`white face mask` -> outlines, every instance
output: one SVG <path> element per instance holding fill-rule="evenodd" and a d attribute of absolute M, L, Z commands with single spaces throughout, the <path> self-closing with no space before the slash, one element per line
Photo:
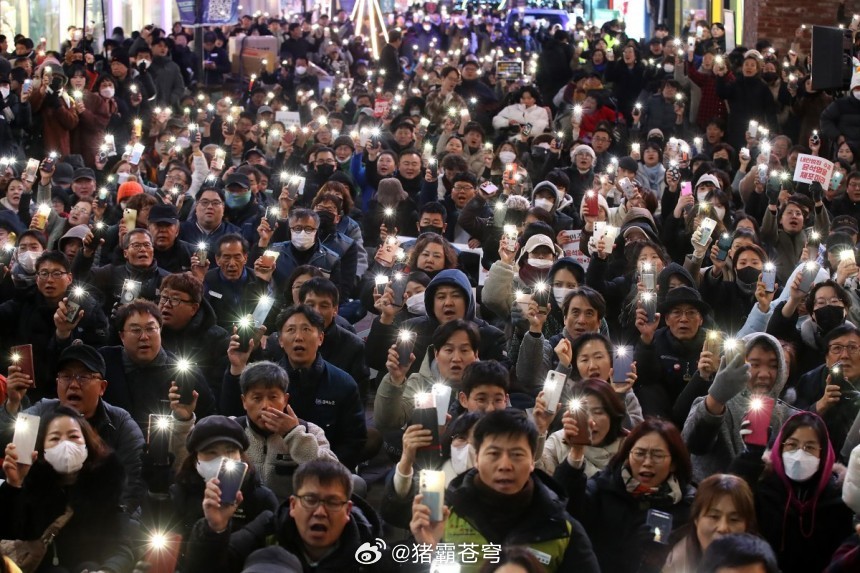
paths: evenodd
<path fill-rule="evenodd" d="M 663 68 L 666 73 L 673 73 L 675 68 L 676 67 L 672 64 L 665 64 L 664 63 Z"/>
<path fill-rule="evenodd" d="M 10 88 L 8 87 L 3 87 L 1 88 L 0 89 L 0 94 L 4 99 L 8 98 L 8 97 L 10 93 Z"/>
<path fill-rule="evenodd" d="M 550 268 L 555 262 L 551 259 L 541 259 L 529 257 L 527 260 L 527 264 L 535 268 L 539 268 L 541 269 L 546 268 Z"/>
<path fill-rule="evenodd" d="M 51 448 L 45 450 L 44 455 L 46 461 L 60 474 L 70 474 L 78 472 L 82 467 L 88 456 L 88 452 L 86 446 L 68 440 L 64 440 Z"/>
<path fill-rule="evenodd" d="M 299 75 L 304 75 L 307 71 L 307 67 L 303 66 L 297 66 L 295 69 L 296 74 Z"/>
<path fill-rule="evenodd" d="M 129 173 L 123 172 L 119 172 L 115 175 L 117 176 L 117 180 L 119 184 L 125 183 L 129 178 L 131 174 Z"/>
<path fill-rule="evenodd" d="M 453 468 L 457 475 L 464 473 L 475 466 L 475 457 L 473 448 L 470 444 L 466 444 L 458 447 L 452 445 L 451 450 L 451 462 Z"/>
<path fill-rule="evenodd" d="M 504 164 L 509 164 L 514 162 L 516 158 L 516 153 L 509 151 L 503 151 L 499 153 L 499 157 L 500 161 Z"/>
<path fill-rule="evenodd" d="M 715 213 L 717 216 L 718 220 L 723 220 L 723 219 L 725 215 L 726 211 L 725 207 L 715 205 L 714 207 Z"/>
<path fill-rule="evenodd" d="M 406 302 L 407 311 L 411 314 L 417 316 L 422 316 L 426 315 L 426 311 L 424 293 L 420 292 L 408 297 L 405 302 Z"/>
<path fill-rule="evenodd" d="M 36 269 L 36 261 L 41 254 L 41 252 L 24 251 L 18 251 L 18 263 L 20 266 L 26 273 L 31 274 L 35 273 Z"/>
<path fill-rule="evenodd" d="M 217 477 L 223 458 L 217 457 L 208 461 L 201 461 L 199 458 L 196 463 L 196 471 L 205 482 Z"/>
<path fill-rule="evenodd" d="M 793 452 L 783 452 L 782 457 L 786 475 L 789 479 L 798 482 L 803 482 L 811 478 L 817 471 L 821 461 L 816 457 L 800 449 Z"/>
<path fill-rule="evenodd" d="M 564 300 L 569 292 L 573 291 L 574 289 L 567 288 L 563 287 L 553 287 L 553 295 L 556 301 L 558 306 L 561 307 Z"/>
<path fill-rule="evenodd" d="M 299 250 L 303 251 L 307 250 L 313 246 L 315 241 L 316 232 L 308 232 L 302 231 L 297 233 L 293 233 L 291 239 L 292 244 Z"/>
<path fill-rule="evenodd" d="M 102 88 L 100 91 L 100 95 L 104 98 L 109 99 L 114 97 L 115 91 L 113 87 L 105 87 L 107 88 Z"/>
<path fill-rule="evenodd" d="M 709 193 L 708 189 L 703 191 L 697 190 L 696 192 L 697 202 L 701 202 L 705 201 Z"/>
<path fill-rule="evenodd" d="M 534 206 L 541 208 L 547 211 L 551 211 L 554 203 L 550 200 L 545 198 L 536 198 L 534 201 Z"/>

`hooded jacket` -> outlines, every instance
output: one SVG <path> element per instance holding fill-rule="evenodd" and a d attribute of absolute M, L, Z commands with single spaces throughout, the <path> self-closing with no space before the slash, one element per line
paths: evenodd
<path fill-rule="evenodd" d="M 399 328 L 408 329 L 416 333 L 415 343 L 413 351 L 416 359 L 410 369 L 410 373 L 417 371 L 422 363 L 434 332 L 440 323 L 433 310 L 436 290 L 442 286 L 451 286 L 459 288 L 463 292 L 466 302 L 464 319 L 473 323 L 478 329 L 480 336 L 479 354 L 482 360 L 503 360 L 506 341 L 502 331 L 476 316 L 476 305 L 472 289 L 467 277 L 462 271 L 455 269 L 447 269 L 438 273 L 429 284 L 423 295 L 428 315 L 410 319 L 399 325 L 383 325 L 378 318 L 374 319 L 367 340 L 367 362 L 370 367 L 384 372 L 388 350 L 395 342 Z"/>
<path fill-rule="evenodd" d="M 290 513 L 290 506 L 286 502 L 275 512 L 266 511 L 241 530 L 231 535 L 229 529 L 219 533 L 212 532 L 204 518 L 195 524 L 192 534 L 193 549 L 188 556 L 188 571 L 207 571 L 229 573 L 238 573 L 242 571 L 245 560 L 253 551 L 274 542 L 300 559 L 303 571 L 317 573 L 393 573 L 399 571 L 399 566 L 392 562 L 386 551 L 381 560 L 365 565 L 357 563 L 355 555 L 361 545 L 367 543 L 374 547 L 377 539 L 383 538 L 382 525 L 374 509 L 363 498 L 353 495 L 351 499 L 353 505 L 347 522 L 335 548 L 318 563 L 310 565 L 303 549 L 303 544 L 295 522 Z"/>
<path fill-rule="evenodd" d="M 824 570 L 840 543 L 853 532 L 851 510 L 842 501 L 842 467 L 835 465 L 835 454 L 826 431 L 818 471 L 805 483 L 794 482 L 786 475 L 781 454 L 781 444 L 789 437 L 783 433 L 784 424 L 776 436 L 770 458 L 771 469 L 767 471 L 759 449 L 738 456 L 730 472 L 741 476 L 749 483 L 753 491 L 760 535 L 774 548 L 782 573 L 805 573 Z"/>
<path fill-rule="evenodd" d="M 533 206 L 536 192 L 543 190 L 550 190 L 554 195 L 553 205 L 549 212 L 553 219 L 553 229 L 557 233 L 563 230 L 571 230 L 574 226 L 574 219 L 559 210 L 564 203 L 563 199 L 569 196 L 560 197 L 560 193 L 556 185 L 548 181 L 542 181 L 534 186 L 531 193 L 531 202 Z M 569 199 L 567 204 L 571 204 Z"/>
<path fill-rule="evenodd" d="M 694 480 L 699 481 L 712 474 L 726 472 L 733 460 L 744 451 L 745 447 L 740 431 L 742 422 L 749 408 L 750 392 L 745 390 L 728 401 L 722 414 L 714 415 L 707 410 L 704 396 L 696 399 L 683 427 L 682 436 L 690 451 Z M 754 333 L 743 338 L 745 355 L 756 343 L 764 343 L 776 353 L 778 363 L 777 378 L 768 395 L 775 400 L 779 398 L 788 376 L 788 369 L 781 346 L 776 338 L 764 333 Z M 777 402 L 774 408 L 770 426 L 772 436 L 795 410 L 783 402 Z"/>

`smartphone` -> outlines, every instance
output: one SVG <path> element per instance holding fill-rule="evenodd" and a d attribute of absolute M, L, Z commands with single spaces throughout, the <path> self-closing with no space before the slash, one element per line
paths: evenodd
<path fill-rule="evenodd" d="M 35 377 L 33 351 L 33 344 L 25 344 L 11 347 L 12 363 L 21 369 L 24 374 L 28 375 L 31 380 L 35 383 Z"/>
<path fill-rule="evenodd" d="M 175 382 L 178 388 L 180 397 L 179 402 L 186 405 L 191 404 L 193 400 L 193 394 L 195 383 L 192 366 L 185 360 L 180 359 L 177 363 L 176 368 Z"/>
<path fill-rule="evenodd" d="M 619 185 L 622 191 L 627 199 L 631 199 L 634 195 L 636 191 L 636 187 L 629 178 L 625 177 L 619 181 Z"/>
<path fill-rule="evenodd" d="M 416 334 L 413 332 L 405 329 L 399 331 L 396 344 L 396 347 L 398 355 L 398 362 L 401 367 L 404 367 L 409 364 L 415 342 Z"/>
<path fill-rule="evenodd" d="M 25 169 L 22 175 L 22 179 L 32 182 L 35 181 L 38 174 L 40 163 L 38 159 L 30 158 L 27 162 Z"/>
<path fill-rule="evenodd" d="M 101 188 L 98 192 L 98 196 L 97 198 L 99 207 L 107 207 L 107 202 L 111 192 L 106 188 Z"/>
<path fill-rule="evenodd" d="M 402 273 L 395 273 L 392 281 L 389 282 L 393 293 L 393 300 L 392 304 L 399 307 L 404 304 L 404 297 L 407 284 L 406 276 Z"/>
<path fill-rule="evenodd" d="M 748 130 L 747 130 L 749 134 L 752 139 L 756 139 L 758 134 L 758 122 L 754 120 L 751 120 L 748 125 Z"/>
<path fill-rule="evenodd" d="M 834 171 L 831 177 L 829 188 L 834 191 L 838 189 L 842 181 L 844 176 L 841 171 Z"/>
<path fill-rule="evenodd" d="M 430 508 L 430 520 L 433 522 L 441 522 L 443 519 L 444 495 L 445 491 L 445 475 L 443 471 L 425 470 L 421 470 L 419 474 L 419 492 L 422 496 L 422 503 Z"/>
<path fill-rule="evenodd" d="M 820 141 L 820 136 L 817 130 L 813 130 L 812 134 L 810 138 L 810 142 L 814 145 L 819 145 L 821 140 Z"/>
<path fill-rule="evenodd" d="M 231 505 L 236 503 L 237 497 L 248 469 L 248 464 L 244 462 L 230 459 L 224 458 L 217 475 L 221 492 L 221 505 Z"/>
<path fill-rule="evenodd" d="M 494 185 L 491 181 L 485 181 L 480 185 L 480 189 L 487 195 L 492 196 L 498 191 L 498 187 Z"/>
<path fill-rule="evenodd" d="M 700 239 L 699 244 L 704 246 L 708 244 L 711 238 L 713 231 L 717 225 L 716 221 L 710 218 L 706 217 L 700 222 L 701 235 Z"/>
<path fill-rule="evenodd" d="M 651 291 L 656 290 L 656 275 L 654 267 L 649 263 L 644 263 L 640 272 L 640 276 L 643 284 L 646 290 Z"/>
<path fill-rule="evenodd" d="M 586 215 L 590 217 L 597 217 L 599 214 L 599 208 L 598 197 L 596 192 L 591 191 L 586 193 L 585 202 L 586 200 Z"/>
<path fill-rule="evenodd" d="M 137 217 L 137 210 L 133 209 L 126 208 L 123 212 L 123 219 L 126 228 L 126 232 L 130 231 L 136 227 Z"/>
<path fill-rule="evenodd" d="M 762 273 L 762 281 L 765 283 L 765 291 L 771 293 L 775 291 L 776 271 L 774 263 L 767 262 L 769 263 L 765 263 Z"/>
<path fill-rule="evenodd" d="M 657 302 L 656 297 L 653 292 L 647 292 L 647 291 L 640 294 L 640 301 L 644 310 L 646 311 L 647 321 L 652 324 L 656 319 L 656 310 Z"/>
<path fill-rule="evenodd" d="M 17 239 L 14 232 L 10 234 L 0 251 L 0 266 L 9 267 L 15 254 L 16 250 L 15 243 Z"/>
<path fill-rule="evenodd" d="M 550 303 L 550 298 L 552 294 L 552 289 L 546 283 L 536 283 L 533 289 L 532 298 L 539 308 L 548 308 Z"/>
<path fill-rule="evenodd" d="M 731 234 L 727 233 L 722 233 L 717 243 L 718 249 L 717 256 L 717 260 L 721 261 L 725 261 L 727 257 L 729 251 L 732 245 L 733 240 Z"/>
<path fill-rule="evenodd" d="M 142 287 L 142 283 L 134 280 L 126 279 L 123 283 L 123 285 L 119 300 L 120 304 L 128 304 L 134 301 L 139 295 Z"/>
<path fill-rule="evenodd" d="M 662 544 L 668 544 L 670 540 L 670 536 L 672 532 L 673 520 L 672 515 L 668 513 L 654 509 L 649 509 L 646 515 L 646 524 L 651 530 L 653 534 L 653 541 Z"/>
<path fill-rule="evenodd" d="M 172 433 L 171 425 L 172 421 L 169 415 L 151 414 L 148 417 L 147 434 L 147 450 L 155 466 L 165 466 L 170 465 L 170 445 Z"/>
<path fill-rule="evenodd" d="M 290 181 L 289 194 L 290 198 L 294 200 L 303 195 L 305 187 L 306 181 L 306 177 L 302 176 L 294 176 Z"/>
<path fill-rule="evenodd" d="M 83 288 L 78 286 L 72 288 L 67 298 L 66 307 L 67 308 L 66 321 L 71 324 L 76 321 L 81 310 L 81 307 L 85 296 L 85 292 Z"/>
<path fill-rule="evenodd" d="M 26 94 L 30 92 L 32 89 L 32 80 L 30 79 L 26 79 L 23 84 L 22 89 L 22 94 Z"/>
<path fill-rule="evenodd" d="M 531 123 L 527 123 L 522 126 L 521 130 L 521 134 L 527 137 L 529 136 L 533 128 L 533 126 Z"/>
<path fill-rule="evenodd" d="M 252 314 L 253 323 L 260 325 L 265 324 L 267 318 L 275 302 L 275 298 L 268 295 L 262 295 L 256 305 Z"/>
<path fill-rule="evenodd" d="M 42 169 L 47 172 L 50 172 L 54 170 L 57 156 L 56 152 L 51 152 L 43 161 Z"/>
<path fill-rule="evenodd" d="M 255 338 L 255 333 L 257 324 L 250 314 L 240 319 L 236 325 L 239 338 L 239 352 L 248 352 L 251 339 Z"/>
<path fill-rule="evenodd" d="M 226 156 L 225 150 L 219 148 L 215 150 L 213 158 L 210 166 L 212 170 L 219 171 L 223 169 Z"/>
<path fill-rule="evenodd" d="M 616 346 L 613 357 L 612 368 L 612 381 L 616 384 L 624 384 L 628 375 L 632 370 L 632 364 L 634 360 L 634 351 L 632 347 L 626 346 Z"/>
<path fill-rule="evenodd" d="M 556 371 L 549 371 L 545 379 L 543 387 L 544 399 L 546 403 L 546 412 L 553 415 L 557 411 L 561 395 L 565 386 L 567 377 L 564 373 Z"/>
<path fill-rule="evenodd" d="M 747 444 L 765 447 L 768 445 L 768 431 L 775 402 L 772 397 L 765 395 L 756 395 L 750 399 L 750 407 L 744 417 L 744 421 L 749 421 L 749 429 L 753 432 L 745 436 L 744 440 Z"/>
<path fill-rule="evenodd" d="M 106 236 L 107 227 L 103 221 L 98 221 L 92 228 L 93 237 L 94 245 L 98 247 L 100 240 Z"/>
<path fill-rule="evenodd" d="M 757 167 L 757 177 L 758 183 L 762 185 L 766 185 L 768 176 L 767 164 L 759 164 Z"/>
<path fill-rule="evenodd" d="M 681 183 L 681 196 L 691 196 L 692 194 L 692 186 L 691 182 L 686 181 Z"/>
<path fill-rule="evenodd" d="M 392 265 L 396 257 L 397 251 L 399 247 L 399 242 L 396 237 L 390 236 L 380 248 L 380 252 L 378 256 L 381 263 L 388 265 Z"/>
<path fill-rule="evenodd" d="M 820 269 L 820 265 L 814 261 L 808 261 L 804 266 L 802 273 L 802 279 L 798 288 L 802 292 L 807 293 L 810 289 Z"/>
<path fill-rule="evenodd" d="M 12 442 L 15 446 L 18 453 L 18 463 L 24 465 L 32 465 L 32 454 L 35 450 L 40 423 L 40 417 L 24 413 L 19 413 L 15 421 L 14 428 L 14 433 Z"/>
<path fill-rule="evenodd" d="M 580 397 L 574 397 L 569 402 L 567 406 L 576 421 L 578 432 L 577 436 L 568 441 L 568 445 L 592 445 L 591 432 L 589 423 L 590 419 L 590 415 L 586 401 Z"/>
<path fill-rule="evenodd" d="M 128 160 L 130 164 L 134 165 L 138 165 L 145 149 L 145 145 L 137 143 L 133 146 L 131 154 Z"/>
<path fill-rule="evenodd" d="M 435 397 L 432 392 L 423 392 L 415 395 L 415 406 L 412 413 L 411 420 L 411 424 L 420 424 L 423 428 L 431 432 L 431 441 L 430 445 L 419 449 L 428 452 L 432 452 L 439 456 L 442 456 L 439 434 L 438 417 L 435 402 Z"/>
<path fill-rule="evenodd" d="M 235 124 L 233 120 L 232 116 L 227 116 L 225 123 L 225 134 L 230 136 L 235 134 Z"/>
<path fill-rule="evenodd" d="M 273 231 L 277 225 L 278 220 L 280 215 L 280 208 L 276 206 L 272 206 L 267 209 L 266 214 L 267 223 Z"/>
<path fill-rule="evenodd" d="M 150 535 L 148 547 L 143 559 L 149 566 L 147 570 L 148 573 L 173 573 L 176 571 L 182 539 L 181 535 L 174 533 L 165 533 L 155 532 Z"/>

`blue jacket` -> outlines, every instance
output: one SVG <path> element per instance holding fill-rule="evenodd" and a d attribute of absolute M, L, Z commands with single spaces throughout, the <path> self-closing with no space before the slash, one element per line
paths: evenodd
<path fill-rule="evenodd" d="M 269 245 L 268 249 L 280 253 L 277 259 L 273 279 L 276 292 L 284 292 L 288 278 L 296 267 L 306 264 L 317 267 L 339 288 L 341 299 L 346 300 L 346 294 L 349 290 L 348 285 L 352 278 L 344 279 L 341 272 L 341 260 L 337 253 L 318 242 L 309 251 L 297 251 L 302 256 L 297 256 L 297 252 L 290 241 L 285 241 Z M 251 264 L 264 253 L 258 246 L 254 246 L 251 251 L 251 257 L 248 262 Z"/>

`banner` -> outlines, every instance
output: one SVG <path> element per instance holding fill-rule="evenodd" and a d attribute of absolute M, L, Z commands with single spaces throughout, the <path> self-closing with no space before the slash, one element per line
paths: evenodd
<path fill-rule="evenodd" d="M 799 153 L 793 178 L 794 182 L 807 183 L 811 183 L 817 180 L 825 189 L 829 186 L 834 167 L 832 162 L 817 156 Z"/>
<path fill-rule="evenodd" d="M 193 27 L 200 26 L 218 26 L 238 23 L 239 17 L 238 10 L 239 0 L 177 0 L 177 6 L 179 14 L 179 20 L 183 26 Z M 201 9 L 202 19 L 198 21 L 196 10 L 196 4 L 198 1 L 202 3 Z"/>
<path fill-rule="evenodd" d="M 587 270 L 590 259 L 580 248 L 581 230 L 569 230 L 564 232 L 566 235 L 566 242 L 561 246 L 565 257 L 573 258 L 577 262 L 582 265 L 585 270 Z"/>

